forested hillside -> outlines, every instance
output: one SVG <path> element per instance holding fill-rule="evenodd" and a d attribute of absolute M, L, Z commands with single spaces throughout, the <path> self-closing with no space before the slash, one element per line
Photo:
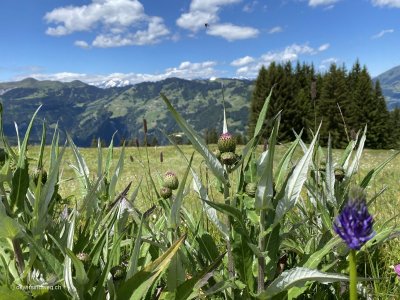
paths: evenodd
<path fill-rule="evenodd" d="M 272 63 L 268 68 L 262 67 L 259 73 L 252 96 L 249 125 L 249 134 L 253 132 L 257 118 L 265 99 L 272 87 L 273 89 L 270 108 L 268 115 L 270 119 L 282 110 L 282 117 L 280 135 L 280 142 L 293 140 L 294 132 L 300 133 L 302 129 L 305 140 L 309 140 L 322 120 L 321 137 L 322 141 L 326 144 L 330 132 L 334 147 L 344 147 L 350 140 L 355 138 L 357 132 L 367 125 L 368 129 L 367 147 L 374 148 L 390 148 L 398 146 L 399 134 L 399 110 L 388 111 L 382 91 L 379 80 L 373 81 L 366 67 L 357 61 L 349 71 L 343 66 L 332 64 L 326 73 L 317 73 L 312 65 L 298 64 L 293 68 L 291 63 L 281 64 Z M 272 125 L 268 124 L 268 128 Z"/>

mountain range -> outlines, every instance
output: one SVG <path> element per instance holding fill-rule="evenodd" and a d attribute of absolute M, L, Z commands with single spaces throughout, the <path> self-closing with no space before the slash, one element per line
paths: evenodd
<path fill-rule="evenodd" d="M 149 141 L 157 140 L 160 145 L 168 141 L 162 132 L 177 133 L 181 130 L 168 112 L 160 96 L 161 91 L 167 96 L 174 106 L 197 131 L 203 133 L 208 129 L 215 129 L 218 133 L 222 127 L 223 115 L 223 99 L 224 97 L 230 131 L 236 134 L 246 134 L 251 95 L 255 81 L 244 79 L 188 80 L 177 78 L 170 78 L 155 82 L 144 82 L 132 85 L 127 81 L 116 79 L 102 82 L 96 86 L 79 81 L 66 82 L 50 81 L 40 81 L 29 77 L 21 81 L 0 83 L 0 100 L 3 105 L 4 133 L 15 143 L 15 121 L 21 135 L 24 133 L 35 110 L 42 105 L 32 131 L 31 143 L 40 143 L 42 123 L 44 119 L 48 126 L 47 135 L 48 142 L 50 142 L 52 130 L 57 124 L 63 133 L 68 132 L 78 146 L 90 146 L 93 140 L 99 138 L 108 143 L 115 132 L 114 138 L 116 145 L 125 139 L 143 141 L 143 118 L 147 121 Z M 380 80 L 389 110 L 400 106 L 400 65 L 376 77 Z"/>
<path fill-rule="evenodd" d="M 65 83 L 54 81 L 39 81 L 32 78 L 28 78 L 21 81 L 4 83 L 0 83 L 0 100 L 3 104 L 4 126 L 4 133 L 10 137 L 15 137 L 15 121 L 18 125 L 20 135 L 26 130 L 33 112 L 42 104 L 32 132 L 31 143 L 38 143 L 41 137 L 42 119 L 46 122 L 48 128 L 58 127 L 72 136 L 76 144 L 82 146 L 89 146 L 95 138 L 100 138 L 108 144 L 114 132 L 116 132 L 114 139 L 116 145 L 125 139 L 136 139 L 143 140 L 143 119 L 147 120 L 148 134 L 148 142 L 156 140 L 160 144 L 165 144 L 167 140 L 162 131 L 169 134 L 181 131 L 170 114 L 160 96 L 163 92 L 170 100 L 174 106 L 198 132 L 203 132 L 208 129 L 216 129 L 218 133 L 222 127 L 223 115 L 223 100 L 224 96 L 230 130 L 236 134 L 244 134 L 247 129 L 248 112 L 253 81 L 236 79 L 196 80 L 187 80 L 176 78 L 170 78 L 156 82 L 145 82 L 134 85 L 118 86 L 102 88 L 76 81 Z M 51 138 L 52 130 L 47 130 L 48 142 Z"/>
<path fill-rule="evenodd" d="M 380 81 L 383 93 L 384 94 L 388 109 L 391 110 L 395 108 L 400 108 L 400 66 L 396 66 L 381 74 L 374 79 Z"/>

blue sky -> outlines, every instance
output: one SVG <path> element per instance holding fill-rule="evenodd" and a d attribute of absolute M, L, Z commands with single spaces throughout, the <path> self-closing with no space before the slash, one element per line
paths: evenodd
<path fill-rule="evenodd" d="M 69 81 L 77 79 L 91 83 L 117 78 L 135 83 L 146 80 L 157 80 L 173 76 L 185 78 L 234 77 L 255 78 L 261 65 L 267 65 L 272 61 L 303 61 L 313 63 L 317 69 L 323 72 L 332 61 L 350 67 L 357 58 L 368 67 L 371 75 L 375 76 L 395 66 L 400 65 L 400 0 L 249 0 L 95 0 L 1 0 L 0 5 L 0 81 L 8 81 L 31 77 L 42 79 Z"/>

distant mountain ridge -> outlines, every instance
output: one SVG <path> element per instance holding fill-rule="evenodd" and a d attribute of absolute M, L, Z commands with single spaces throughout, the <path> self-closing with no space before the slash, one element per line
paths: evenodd
<path fill-rule="evenodd" d="M 38 106 L 43 105 L 33 128 L 31 142 L 39 143 L 41 134 L 41 120 L 45 119 L 50 128 L 54 128 L 58 122 L 58 127 L 71 134 L 77 144 L 81 146 L 89 146 L 94 138 L 100 138 L 109 143 L 114 132 L 118 131 L 114 138 L 117 145 L 123 139 L 143 138 L 143 117 L 147 120 L 149 132 L 149 140 L 155 139 L 160 143 L 168 142 L 161 130 L 171 133 L 181 131 L 169 114 L 165 105 L 159 96 L 161 92 L 167 96 L 178 110 L 198 132 L 203 132 L 207 129 L 216 128 L 219 133 L 222 123 L 222 84 L 224 88 L 225 103 L 231 131 L 237 134 L 244 134 L 247 129 L 248 112 L 253 84 L 251 80 L 228 79 L 206 80 L 188 80 L 176 78 L 170 78 L 156 82 L 145 82 L 133 85 L 126 85 L 101 88 L 78 81 L 66 83 L 55 81 L 40 81 L 30 78 L 15 82 L 0 83 L 0 100 L 3 104 L 4 114 L 4 129 L 7 136 L 15 137 L 15 131 L 14 120 L 18 124 L 21 135 L 26 129 L 30 118 Z M 48 141 L 50 141 L 52 132 L 48 129 Z"/>
<path fill-rule="evenodd" d="M 391 110 L 397 107 L 400 108 L 400 66 L 395 66 L 397 67 L 392 68 L 376 77 L 375 80 L 379 80 L 381 84 L 382 90 L 386 100 L 387 105 L 389 110 Z"/>

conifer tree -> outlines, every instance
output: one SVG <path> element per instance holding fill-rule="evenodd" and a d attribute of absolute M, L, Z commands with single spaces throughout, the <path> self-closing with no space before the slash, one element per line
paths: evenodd
<path fill-rule="evenodd" d="M 263 65 L 260 70 L 257 78 L 255 83 L 255 87 L 251 99 L 250 109 L 249 124 L 249 137 L 251 138 L 254 133 L 259 114 L 270 91 L 271 87 L 268 81 L 267 74 L 267 70 Z"/>
<path fill-rule="evenodd" d="M 344 147 L 348 141 L 348 131 L 347 124 L 351 123 L 348 117 L 347 108 L 349 104 L 348 97 L 348 92 L 346 84 L 346 72 L 344 68 L 338 68 L 336 64 L 332 64 L 328 72 L 323 79 L 323 85 L 320 98 L 317 105 L 319 121 L 322 121 L 321 140 L 327 143 L 328 135 L 331 134 L 333 147 Z"/>
<path fill-rule="evenodd" d="M 389 125 L 391 129 L 390 133 L 391 133 L 389 138 L 390 138 L 388 145 L 388 147 L 396 149 L 400 149 L 400 108 L 395 108 L 394 110 L 390 112 L 389 123 Z"/>

